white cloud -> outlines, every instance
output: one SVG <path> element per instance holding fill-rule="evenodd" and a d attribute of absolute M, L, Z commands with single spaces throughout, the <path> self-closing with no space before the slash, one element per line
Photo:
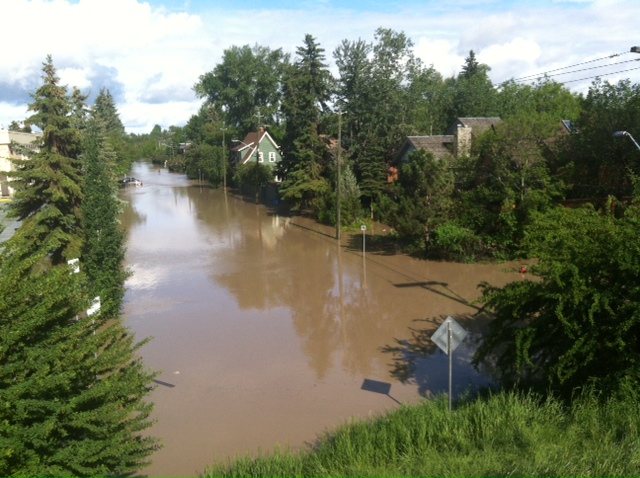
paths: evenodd
<path fill-rule="evenodd" d="M 327 62 L 333 63 L 333 50 L 343 39 L 372 41 L 377 27 L 383 27 L 405 32 L 415 43 L 415 52 L 427 65 L 431 64 L 446 77 L 457 74 L 470 50 L 474 50 L 479 60 L 490 65 L 493 82 L 531 75 L 625 51 L 635 44 L 640 44 L 634 14 L 635 0 L 595 0 L 583 2 L 545 0 L 514 2 L 505 0 L 400 4 L 397 12 L 366 11 L 361 2 L 338 8 L 327 1 L 295 10 L 274 9 L 266 2 L 260 11 L 216 8 L 216 2 L 201 2 L 198 15 L 161 7 L 161 0 L 12 0 L 3 6 L 3 36 L 6 45 L 0 65 L 0 125 L 24 118 L 29 95 L 40 84 L 41 66 L 47 54 L 51 54 L 63 82 L 95 95 L 103 87 L 109 88 L 114 97 L 127 130 L 136 133 L 148 132 L 156 123 L 165 127 L 184 124 L 201 104 L 191 90 L 200 75 L 212 69 L 221 59 L 223 51 L 233 45 L 264 45 L 293 54 L 307 33 L 312 34 L 325 50 Z M 636 82 L 640 77 L 635 72 L 622 74 Z M 573 83 L 567 85 L 583 89 L 590 80 L 580 85 Z M 185 2 L 184 10 L 193 9 L 189 2 Z M 607 72 L 620 71 L 613 66 Z"/>

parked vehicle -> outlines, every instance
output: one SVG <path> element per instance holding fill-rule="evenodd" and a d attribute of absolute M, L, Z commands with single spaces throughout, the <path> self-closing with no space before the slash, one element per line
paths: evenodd
<path fill-rule="evenodd" d="M 143 183 L 139 180 L 133 177 L 127 177 L 122 180 L 121 185 L 124 186 L 134 186 L 139 187 L 137 186 L 142 186 Z"/>

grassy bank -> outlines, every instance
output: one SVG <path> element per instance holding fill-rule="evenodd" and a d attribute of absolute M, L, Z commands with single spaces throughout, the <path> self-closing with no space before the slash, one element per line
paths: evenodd
<path fill-rule="evenodd" d="M 335 477 L 354 476 L 367 477 L 414 476 L 638 476 L 640 472 L 640 404 L 634 399 L 610 400 L 600 404 L 593 396 L 576 400 L 570 408 L 553 399 L 543 399 L 532 395 L 504 392 L 487 398 L 462 402 L 452 414 L 448 410 L 448 402 L 444 399 L 401 408 L 377 419 L 347 424 L 326 435 L 312 451 L 293 453 L 280 451 L 256 458 L 244 457 L 208 467 L 205 477 Z"/>

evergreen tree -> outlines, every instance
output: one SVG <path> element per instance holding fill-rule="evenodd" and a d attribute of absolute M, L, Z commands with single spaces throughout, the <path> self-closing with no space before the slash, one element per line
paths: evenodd
<path fill-rule="evenodd" d="M 490 68 L 488 65 L 478 63 L 475 56 L 475 53 L 471 50 L 460 73 L 452 86 L 455 92 L 453 108 L 449 123 L 457 117 L 468 117 L 495 116 L 497 108 L 496 103 L 496 92 L 488 75 Z"/>
<path fill-rule="evenodd" d="M 65 261 L 81 253 L 94 254 L 83 247 L 83 231 L 80 210 L 82 198 L 78 160 L 70 154 L 79 151 L 78 132 L 70 127 L 70 107 L 65 88 L 60 86 L 50 56 L 44 64 L 44 85 L 33 95 L 34 101 L 29 107 L 34 113 L 29 120 L 43 130 L 41 150 L 30 160 L 18 162 L 16 199 L 10 211 L 24 223 L 0 250 L 0 412 L 0 476 L 97 476 L 130 474 L 140 469 L 156 447 L 156 440 L 141 435 L 150 424 L 149 416 L 152 407 L 143 400 L 150 390 L 152 375 L 145 371 L 135 352 L 141 346 L 116 318 L 115 305 L 88 317 L 87 283 L 85 273 L 73 274 Z M 98 230 L 108 231 L 107 223 Z M 87 207 L 87 215 L 95 213 Z"/>
<path fill-rule="evenodd" d="M 77 87 L 73 87 L 73 91 L 70 99 L 71 107 L 72 127 L 78 130 L 85 130 L 86 125 L 88 110 L 86 102 L 88 95 L 83 94 Z"/>
<path fill-rule="evenodd" d="M 344 42 L 334 53 L 339 69 L 338 92 L 339 104 L 345 108 L 345 124 L 347 132 L 344 142 L 358 178 L 360 189 L 365 200 L 372 205 L 382 193 L 386 186 L 389 164 L 409 128 L 405 125 L 414 106 L 409 104 L 406 84 L 418 65 L 411 50 L 413 45 L 410 39 L 404 34 L 381 28 L 374 34 L 377 41 L 373 46 L 360 41 L 355 43 Z"/>
<path fill-rule="evenodd" d="M 105 126 L 94 112 L 84 135 L 83 161 L 86 173 L 85 188 L 85 198 L 82 205 L 84 221 L 85 239 L 82 257 L 83 269 L 87 277 L 88 287 L 90 297 L 101 296 L 102 316 L 118 317 L 124 293 L 124 282 L 127 274 L 123 268 L 125 235 L 120 226 L 118 218 L 120 211 L 120 201 L 117 196 L 116 158 L 105 132 Z"/>
<path fill-rule="evenodd" d="M 429 253 L 438 228 L 449 219 L 453 206 L 452 196 L 454 188 L 454 179 L 449 163 L 444 159 L 436 160 L 431 153 L 424 150 L 419 150 L 410 154 L 408 162 L 403 166 L 396 184 L 397 208 L 393 221 L 399 235 L 415 244 L 419 244 L 424 251 Z"/>
<path fill-rule="evenodd" d="M 92 110 L 93 116 L 101 121 L 104 125 L 104 129 L 111 134 L 119 134 L 121 135 L 125 133 L 125 128 L 119 116 L 115 103 L 115 101 L 109 90 L 102 88 L 95 100 Z"/>
<path fill-rule="evenodd" d="M 92 116 L 101 122 L 110 142 L 111 147 L 115 153 L 115 158 L 116 170 L 118 174 L 125 174 L 130 168 L 133 155 L 129 139 L 126 135 L 124 126 L 119 116 L 114 99 L 109 90 L 102 88 L 96 98 L 91 111 Z"/>
<path fill-rule="evenodd" d="M 324 51 L 311 35 L 305 35 L 304 45 L 297 50 L 298 60 L 286 70 L 284 85 L 283 113 L 286 120 L 286 134 L 282 145 L 283 153 L 283 160 L 280 165 L 279 175 L 284 177 L 281 188 L 282 197 L 293 201 L 295 207 L 317 206 L 315 201 L 329 190 L 329 183 L 326 178 L 326 167 L 332 159 L 326 144 L 320 137 L 323 114 L 328 112 L 327 102 L 330 98 L 332 79 L 325 61 Z"/>
<path fill-rule="evenodd" d="M 82 228 L 80 206 L 83 198 L 81 168 L 78 158 L 80 139 L 78 131 L 72 127 L 71 106 L 66 94 L 66 87 L 60 85 L 50 55 L 43 65 L 43 84 L 32 96 L 34 101 L 27 108 L 34 113 L 26 122 L 37 127 L 43 131 L 39 152 L 30 159 L 14 161 L 17 171 L 9 172 L 15 192 L 8 215 L 25 222 L 16 233 L 24 247 L 15 252 L 24 257 L 35 254 L 39 250 L 46 250 L 48 258 L 54 266 L 80 256 L 82 242 Z"/>

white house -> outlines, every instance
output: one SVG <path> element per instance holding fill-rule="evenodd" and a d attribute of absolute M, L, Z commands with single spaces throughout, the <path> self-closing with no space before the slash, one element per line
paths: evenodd
<path fill-rule="evenodd" d="M 0 198 L 10 198 L 13 194 L 13 190 L 10 186 L 10 182 L 7 176 L 7 172 L 14 170 L 14 166 L 10 159 L 25 159 L 28 158 L 17 149 L 14 145 L 19 145 L 23 148 L 27 148 L 36 151 L 38 150 L 37 140 L 42 137 L 42 133 L 29 133 L 4 130 L 0 130 Z"/>

